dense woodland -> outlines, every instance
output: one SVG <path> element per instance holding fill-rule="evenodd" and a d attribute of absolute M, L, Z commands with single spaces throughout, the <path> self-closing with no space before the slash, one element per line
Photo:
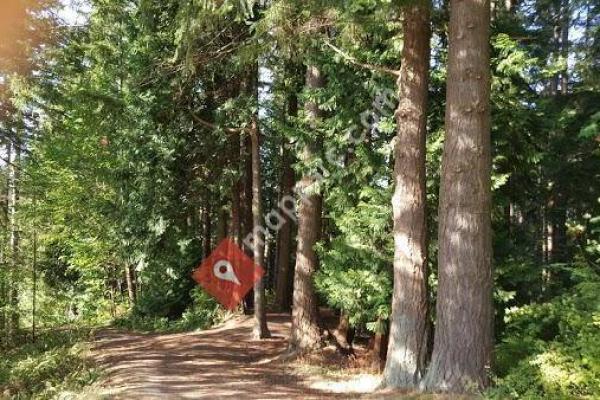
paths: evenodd
<path fill-rule="evenodd" d="M 319 310 L 332 309 L 340 323 L 333 336 L 342 352 L 351 353 L 353 337 L 371 337 L 376 351 L 381 349 L 383 386 L 455 393 L 476 392 L 495 398 L 599 399 L 600 395 L 600 2 L 593 0 L 350 0 L 297 1 L 293 0 L 92 0 L 80 3 L 82 16 L 66 18 L 56 0 L 3 0 L 0 8 L 0 330 L 2 351 L 16 356 L 24 344 L 42 343 L 53 329 L 111 323 L 134 329 L 187 329 L 211 326 L 221 311 L 190 277 L 193 270 L 226 236 L 232 238 L 268 272 L 244 303 L 243 311 L 255 314 L 255 338 L 269 337 L 267 312 L 292 312 L 291 353 L 318 352 L 325 340 Z M 9 365 L 0 368 L 0 387 L 19 371 Z"/>

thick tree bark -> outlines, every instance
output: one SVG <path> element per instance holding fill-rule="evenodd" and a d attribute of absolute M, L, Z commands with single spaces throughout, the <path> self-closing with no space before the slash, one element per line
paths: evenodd
<path fill-rule="evenodd" d="M 396 112 L 397 128 L 394 175 L 395 191 L 392 200 L 394 227 L 394 285 L 388 354 L 384 372 L 384 385 L 394 387 L 416 387 L 425 369 L 424 363 L 428 347 L 427 335 L 428 317 L 426 219 L 426 180 L 425 175 L 426 131 L 430 37 L 429 4 L 422 3 L 406 7 L 404 14 L 404 48 L 402 52 L 402 63 L 398 82 L 399 104 Z"/>
<path fill-rule="evenodd" d="M 290 307 L 290 303 L 291 297 L 289 292 L 290 288 L 289 281 L 293 271 L 291 271 L 292 227 L 292 222 L 289 216 L 284 213 L 282 218 L 286 219 L 278 232 L 277 263 L 277 278 L 275 296 L 275 303 L 280 311 L 288 311 Z M 281 198 L 292 195 L 295 182 L 295 175 L 292 166 L 292 156 L 284 143 L 282 150 Z M 294 95 L 289 98 L 288 110 L 289 116 L 297 116 L 297 97 Z"/>
<path fill-rule="evenodd" d="M 262 188 L 260 150 L 260 131 L 258 125 L 257 116 L 254 116 L 252 123 L 251 137 L 252 161 L 252 193 L 253 239 L 253 247 L 254 263 L 264 268 L 264 242 L 265 238 L 260 228 L 263 224 L 262 203 Z M 256 282 L 254 286 L 254 323 L 253 334 L 255 338 L 261 339 L 270 337 L 270 333 L 267 325 L 264 277 Z"/>
<path fill-rule="evenodd" d="M 318 324 L 317 301 L 313 284 L 313 277 L 318 267 L 318 259 L 314 248 L 320 236 L 321 228 L 322 198 L 320 191 L 316 188 L 316 177 L 309 174 L 304 174 L 299 182 L 298 189 L 301 196 L 298 212 L 298 239 L 295 268 L 292 316 L 292 325 L 290 341 L 290 347 L 299 354 L 311 351 L 321 346 L 321 338 Z M 321 72 L 316 66 L 308 66 L 306 74 L 306 85 L 308 89 L 316 89 L 324 87 L 325 81 Z M 320 155 L 322 145 L 320 138 L 313 138 L 313 142 L 306 145 L 302 155 L 302 161 L 307 162 Z M 317 122 L 321 115 L 318 104 L 309 100 L 305 106 L 313 128 L 316 129 Z"/>
<path fill-rule="evenodd" d="M 446 126 L 440 195 L 439 218 L 439 277 L 437 307 L 437 321 L 432 359 L 425 381 L 426 388 L 433 391 L 469 392 L 488 386 L 492 352 L 493 326 L 492 291 L 491 200 L 490 101 L 490 66 L 489 52 L 490 8 L 488 0 L 451 0 L 450 41 L 447 87 Z"/>

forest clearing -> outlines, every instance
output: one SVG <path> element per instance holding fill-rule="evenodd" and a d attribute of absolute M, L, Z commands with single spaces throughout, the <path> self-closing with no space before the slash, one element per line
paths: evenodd
<path fill-rule="evenodd" d="M 404 399 L 408 400 L 477 399 L 600 399 L 600 0 L 0 0 L 0 399 Z"/>

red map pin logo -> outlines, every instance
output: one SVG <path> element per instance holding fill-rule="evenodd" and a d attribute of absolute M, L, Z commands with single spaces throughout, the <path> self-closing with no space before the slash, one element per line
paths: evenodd
<path fill-rule="evenodd" d="M 222 280 L 229 281 L 234 283 L 241 286 L 241 283 L 237 277 L 234 270 L 232 265 L 229 261 L 225 260 L 219 260 L 214 264 L 213 268 L 213 272 L 216 277 Z"/>
<path fill-rule="evenodd" d="M 194 271 L 192 275 L 193 279 L 205 289 L 208 293 L 214 297 L 225 307 L 230 310 L 235 309 L 244 298 L 257 281 L 263 277 L 264 271 L 262 267 L 254 263 L 252 259 L 233 242 L 230 238 L 225 238 L 217 247 Z"/>

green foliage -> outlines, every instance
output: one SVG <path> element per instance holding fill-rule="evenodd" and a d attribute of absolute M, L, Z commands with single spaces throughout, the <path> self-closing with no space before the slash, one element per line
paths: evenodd
<path fill-rule="evenodd" d="M 533 304 L 511 309 L 505 317 L 507 324 L 503 337 L 497 347 L 497 366 L 496 370 L 499 375 L 494 389 L 490 391 L 490 397 L 501 399 L 531 399 L 535 398 L 554 399 L 592 399 L 600 396 L 600 278 L 586 267 L 574 267 L 580 283 L 569 293 L 559 296 L 546 303 Z"/>
<path fill-rule="evenodd" d="M 208 329 L 222 320 L 227 312 L 218 304 L 214 298 L 209 295 L 203 290 L 199 288 L 194 288 L 191 293 L 192 303 L 184 312 L 181 318 L 176 325 L 176 329 L 181 330 Z"/>
<path fill-rule="evenodd" d="M 377 327 L 373 324 L 379 320 L 386 320 L 390 313 L 392 279 L 390 272 L 390 222 L 389 208 L 385 206 L 390 194 L 385 191 L 381 192 L 370 189 L 363 189 L 358 204 L 335 218 L 340 234 L 325 246 L 320 245 L 321 265 L 315 279 L 316 289 L 330 306 L 348 313 L 350 323 L 355 326 L 365 325 L 372 330 Z"/>
<path fill-rule="evenodd" d="M 87 347 L 85 343 L 90 337 L 90 332 L 87 328 L 74 330 L 51 330 L 41 333 L 33 343 L 27 343 L 3 352 L 3 357 L 0 363 L 0 394 L 3 398 L 16 399 L 53 399 L 59 397 L 61 393 L 76 391 L 94 382 L 99 376 L 99 371 L 86 356 Z"/>
<path fill-rule="evenodd" d="M 391 281 L 388 271 L 377 272 L 376 261 L 373 256 L 339 242 L 331 243 L 331 248 L 322 260 L 322 267 L 315 280 L 316 289 L 323 295 L 330 306 L 348 312 L 350 323 L 354 326 L 372 323 L 380 318 L 384 320 L 389 317 L 390 309 Z"/>
<path fill-rule="evenodd" d="M 138 307 L 130 313 L 113 321 L 113 324 L 118 327 L 140 331 L 165 332 L 171 332 L 207 329 L 217 324 L 224 319 L 227 313 L 216 301 L 216 300 L 201 289 L 196 287 L 191 290 L 190 296 L 192 300 L 191 304 L 184 310 L 180 318 L 176 319 L 170 319 L 165 316 L 158 316 L 156 311 L 142 313 Z"/>

